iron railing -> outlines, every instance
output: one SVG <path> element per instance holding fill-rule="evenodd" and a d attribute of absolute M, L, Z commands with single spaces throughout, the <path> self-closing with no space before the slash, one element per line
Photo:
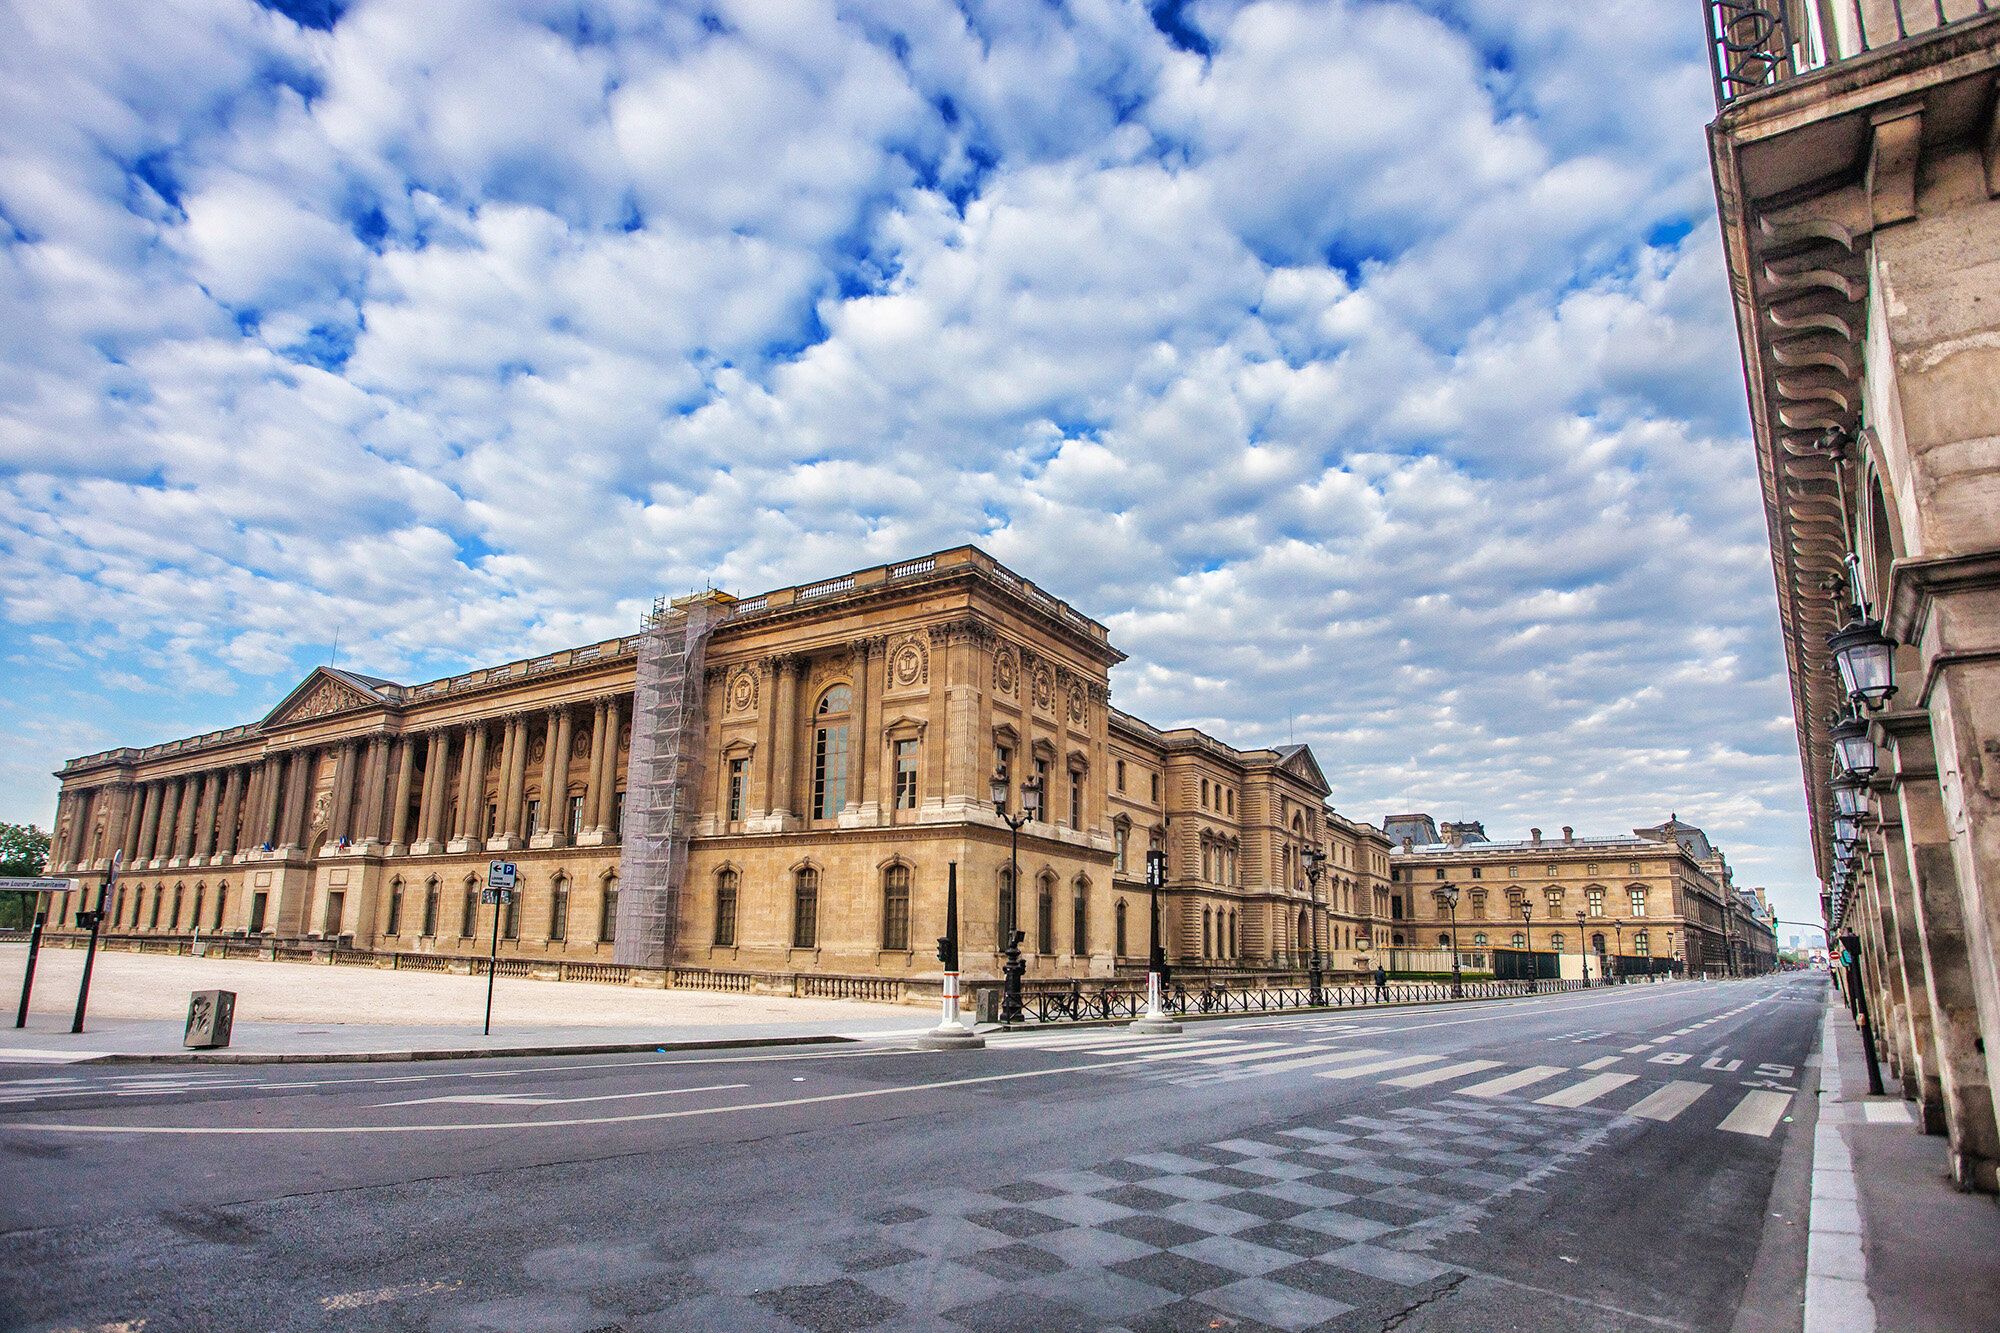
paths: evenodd
<path fill-rule="evenodd" d="M 1368 983 L 1320 986 L 1317 995 L 1308 984 L 1242 988 L 1171 985 L 1163 993 L 1162 1008 L 1175 1016 L 1268 1013 L 1303 1009 L 1374 1008 L 1443 1001 L 1455 998 L 1494 999 L 1582 990 L 1588 983 L 1577 980 L 1464 982 L 1457 997 L 1451 982 L 1390 982 L 1380 988 Z M 1038 1024 L 1138 1018 L 1146 1011 L 1147 997 L 1144 987 L 1085 990 L 1078 984 L 1065 989 L 1040 989 L 1023 994 L 1023 1008 L 1029 1022 Z"/>
<path fill-rule="evenodd" d="M 1751 92 L 1990 12 L 1988 0 L 1703 0 L 1717 109 Z"/>

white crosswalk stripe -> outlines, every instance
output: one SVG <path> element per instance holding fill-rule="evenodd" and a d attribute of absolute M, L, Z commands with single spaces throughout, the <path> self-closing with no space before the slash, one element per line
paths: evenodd
<path fill-rule="evenodd" d="M 1664 1122 L 1673 1120 L 1697 1101 L 1710 1089 L 1708 1084 L 1690 1081 L 1673 1081 L 1656 1090 L 1626 1110 L 1627 1115 Z"/>
<path fill-rule="evenodd" d="M 1570 1108 L 1583 1106 L 1616 1089 L 1636 1080 L 1637 1075 L 1617 1074 L 1598 1074 L 1598 1075 L 1536 1099 L 1538 1104 Z"/>
<path fill-rule="evenodd" d="M 1456 1090 L 1454 1094 L 1488 1098 L 1502 1096 L 1559 1074 L 1570 1072 L 1567 1067 L 1533 1066 L 1528 1068 L 1469 1087 Z"/>
<path fill-rule="evenodd" d="M 1386 1085 L 1414 1088 L 1424 1087 L 1477 1073 L 1501 1066 L 1499 1061 L 1474 1059 L 1438 1068 L 1389 1078 L 1381 1081 Z"/>
<path fill-rule="evenodd" d="M 1443 1057 L 1433 1055 L 1414 1055 L 1376 1061 L 1348 1068 L 1316 1071 L 1314 1076 L 1323 1078 L 1350 1079 L 1364 1077 L 1372 1074 L 1424 1064 L 1435 1063 Z"/>
<path fill-rule="evenodd" d="M 1587 1070 L 1598 1070 L 1606 1068 L 1616 1063 L 1621 1057 L 1616 1055 L 1609 1055 L 1584 1063 L 1581 1067 Z"/>
<path fill-rule="evenodd" d="M 1791 1094 L 1769 1091 L 1752 1091 L 1746 1095 L 1718 1126 L 1721 1131 L 1769 1138 L 1791 1103 Z"/>

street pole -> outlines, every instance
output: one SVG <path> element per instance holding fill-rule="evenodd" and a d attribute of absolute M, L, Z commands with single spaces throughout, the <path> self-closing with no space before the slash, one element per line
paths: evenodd
<path fill-rule="evenodd" d="M 1530 956 L 1530 994 L 1539 994 L 1539 985 L 1538 966 L 1535 961 L 1536 956 L 1532 948 L 1532 905 L 1524 891 L 1522 895 L 1521 907 L 1524 923 L 1523 945 Z"/>
<path fill-rule="evenodd" d="M 1447 895 L 1447 901 L 1450 913 L 1453 987 L 1453 998 L 1462 999 L 1464 995 L 1462 983 L 1460 956 L 1456 941 L 1456 905 L 1458 895 L 1455 885 Z"/>
<path fill-rule="evenodd" d="M 1025 1020 L 1022 991 L 1022 980 L 1026 968 L 1020 946 L 1026 934 L 1019 926 L 1018 842 L 1020 829 L 1029 817 L 1025 811 L 1020 815 L 1002 815 L 1011 828 L 1010 873 L 1008 885 L 1010 930 L 1005 944 L 1006 962 L 1003 966 L 1003 993 L 1000 1020 L 1003 1024 L 1021 1023 Z"/>
<path fill-rule="evenodd" d="M 1150 899 L 1150 939 L 1147 1013 L 1128 1026 L 1128 1030 L 1143 1034 L 1174 1034 L 1182 1031 L 1182 1025 L 1170 1019 L 1162 1008 L 1162 991 L 1164 982 L 1165 958 L 1160 926 L 1159 890 L 1165 880 L 1166 854 L 1162 849 L 1152 848 L 1147 852 L 1147 875 Z"/>
<path fill-rule="evenodd" d="M 1576 915 L 1578 930 L 1579 956 L 1583 987 L 1587 988 L 1591 985 L 1588 973 L 1588 956 L 1584 932 L 1586 916 L 1584 912 L 1579 910 Z"/>
<path fill-rule="evenodd" d="M 1324 872 L 1325 854 L 1316 848 L 1307 848 L 1302 854 L 1302 860 L 1308 877 L 1314 917 L 1311 957 L 1309 1002 L 1316 1007 L 1324 1004 L 1322 960 L 1318 941 L 1324 921 L 1317 889 Z"/>
<path fill-rule="evenodd" d="M 99 898 L 95 909 L 78 915 L 79 922 L 88 925 L 90 932 L 71 1033 L 76 1035 L 83 1032 L 90 984 L 100 925 L 104 916 L 105 906 L 121 866 L 123 854 L 121 849 L 114 852 L 106 879 L 100 886 Z"/>
<path fill-rule="evenodd" d="M 31 991 L 38 953 L 47 912 L 40 909 L 38 896 L 37 907 L 31 929 L 29 948 L 17 1016 L 16 1029 L 24 1028 L 29 1008 Z"/>
<path fill-rule="evenodd" d="M 918 1037 L 918 1045 L 928 1049 L 966 1049 L 984 1047 L 984 1038 L 967 1031 L 959 1017 L 959 998 L 960 967 L 957 916 L 957 863 L 948 863 L 945 935 L 938 939 L 938 957 L 943 969 L 942 1016 L 938 1029 Z"/>
<path fill-rule="evenodd" d="M 503 904 L 496 895 L 493 923 L 491 951 L 489 961 L 489 983 L 485 1009 L 485 1018 L 482 1035 L 490 1037 L 490 1023 L 495 979 L 497 972 L 497 944 L 499 932 L 501 909 Z M 511 890 L 497 890 L 498 894 L 511 894 Z"/>
<path fill-rule="evenodd" d="M 1884 1096 L 1884 1087 L 1873 1035 L 1871 1017 L 1862 976 L 1858 934 L 1848 933 L 1841 937 L 1851 995 L 1855 1008 L 1856 1021 L 1862 1040 L 1869 1081 L 1869 1096 Z"/>

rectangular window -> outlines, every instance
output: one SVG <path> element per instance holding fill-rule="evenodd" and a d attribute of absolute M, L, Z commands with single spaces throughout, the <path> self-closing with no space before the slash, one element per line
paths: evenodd
<path fill-rule="evenodd" d="M 403 897 L 403 882 L 398 878 L 391 883 L 386 925 L 386 934 L 390 936 L 398 936 Z"/>
<path fill-rule="evenodd" d="M 1055 951 L 1053 883 L 1045 878 L 1040 884 L 1038 899 L 1038 935 L 1037 944 L 1040 954 L 1053 955 Z"/>
<path fill-rule="evenodd" d="M 817 872 L 810 869 L 798 871 L 795 882 L 795 906 L 792 945 L 796 948 L 816 948 L 817 928 Z"/>
<path fill-rule="evenodd" d="M 324 934 L 329 938 L 338 936 L 341 932 L 344 920 L 344 892 L 333 892 L 328 894 Z"/>
<path fill-rule="evenodd" d="M 883 948 L 890 951 L 906 951 L 909 946 L 910 873 L 908 866 L 890 866 L 884 873 Z"/>
<path fill-rule="evenodd" d="M 1589 915 L 1593 917 L 1601 917 L 1604 913 L 1604 891 L 1600 889 L 1590 889 L 1586 895 Z"/>
<path fill-rule="evenodd" d="M 1227 814 L 1233 817 L 1234 813 L 1234 794 L 1233 789 L 1226 792 Z"/>
<path fill-rule="evenodd" d="M 1520 877 L 1521 869 L 1520 865 L 1510 865 L 1508 869 L 1509 877 L 1514 878 Z"/>
<path fill-rule="evenodd" d="M 1115 777 L 1117 790 L 1122 793 L 1126 791 L 1126 768 L 1125 761 L 1119 759 L 1116 763 Z"/>
<path fill-rule="evenodd" d="M 552 943 L 566 941 L 567 919 L 569 900 L 569 886 L 566 877 L 558 876 L 552 882 L 549 939 Z"/>
<path fill-rule="evenodd" d="M 253 894 L 250 924 L 249 928 L 252 933 L 259 933 L 264 930 L 268 901 L 268 894 L 261 892 Z"/>
<path fill-rule="evenodd" d="M 1642 867 L 1641 863 L 1634 862 L 1629 864 L 1628 869 L 1628 873 L 1634 876 L 1642 874 Z"/>
<path fill-rule="evenodd" d="M 601 897 L 599 939 L 601 943 L 615 943 L 618 897 L 618 882 L 616 877 L 608 878 Z"/>
<path fill-rule="evenodd" d="M 1435 871 L 1435 878 L 1438 880 L 1443 880 L 1447 878 L 1447 873 L 1445 869 L 1440 868 Z"/>
<path fill-rule="evenodd" d="M 1082 809 L 1083 787 L 1083 775 L 1073 771 L 1070 775 L 1069 802 L 1069 824 L 1072 830 L 1081 830 L 1083 822 Z"/>
<path fill-rule="evenodd" d="M 532 832 L 541 832 L 539 823 L 541 802 L 538 798 L 533 798 L 526 801 L 525 810 L 526 828 Z"/>
<path fill-rule="evenodd" d="M 1010 867 L 1003 867 L 1000 872 L 999 892 L 996 913 L 998 947 L 1002 952 L 1007 948 L 1017 927 L 1017 907 L 1016 896 L 1012 889 L 1012 876 Z"/>
<path fill-rule="evenodd" d="M 716 899 L 714 943 L 719 946 L 734 946 L 736 942 L 738 899 L 738 881 L 735 871 L 723 871 L 718 879 Z"/>
<path fill-rule="evenodd" d="M 491 839 L 497 836 L 499 808 L 497 803 L 489 803 L 486 808 L 485 837 Z"/>
<path fill-rule="evenodd" d="M 901 810 L 914 810 L 917 804 L 918 770 L 918 742 L 912 738 L 896 741 L 895 752 L 895 767 L 894 808 Z"/>
<path fill-rule="evenodd" d="M 1644 889 L 1632 889 L 1630 893 L 1631 911 L 1634 916 L 1646 916 L 1646 909 L 1647 895 Z"/>
<path fill-rule="evenodd" d="M 1116 869 L 1122 872 L 1127 870 L 1127 852 L 1129 841 L 1129 828 L 1121 825 L 1114 829 Z"/>
<path fill-rule="evenodd" d="M 1482 868 L 1474 866 L 1471 870 L 1471 878 L 1476 879 L 1482 878 Z"/>
<path fill-rule="evenodd" d="M 1053 822 L 1051 808 L 1054 795 L 1050 783 L 1048 761 L 1039 758 L 1034 761 L 1034 774 L 1041 796 L 1041 808 L 1039 819 L 1043 822 Z"/>
<path fill-rule="evenodd" d="M 1079 958 L 1088 955 L 1088 898 L 1083 887 L 1080 883 L 1076 889 L 1073 901 L 1073 954 Z"/>
<path fill-rule="evenodd" d="M 727 812 L 726 819 L 730 822 L 738 822 L 743 818 L 744 792 L 747 776 L 747 758 L 730 759 L 728 766 Z"/>
<path fill-rule="evenodd" d="M 569 797 L 567 825 L 570 839 L 574 841 L 580 838 L 584 828 L 583 819 L 584 797 L 580 795 Z"/>
<path fill-rule="evenodd" d="M 518 939 L 517 912 L 516 904 L 511 898 L 508 902 L 501 904 L 498 909 L 501 914 L 501 938 L 511 941 Z"/>
<path fill-rule="evenodd" d="M 1200 782 L 1200 803 L 1203 808 L 1207 808 L 1209 804 L 1209 783 L 1204 777 Z"/>
<path fill-rule="evenodd" d="M 1559 874 L 1559 868 L 1555 863 L 1551 863 L 1546 866 L 1546 875 L 1553 878 Z"/>
<path fill-rule="evenodd" d="M 623 790 L 615 791 L 612 812 L 612 820 L 609 832 L 615 836 L 621 833 L 623 824 L 623 814 L 625 806 L 626 794 Z"/>
<path fill-rule="evenodd" d="M 1011 749 L 1005 746 L 995 745 L 995 774 L 1006 778 L 1011 788 L 1013 777 L 1011 766 Z"/>
<path fill-rule="evenodd" d="M 1160 802 L 1160 778 L 1158 774 L 1153 774 L 1151 777 L 1151 801 L 1156 804 Z"/>
<path fill-rule="evenodd" d="M 846 799 L 847 753 L 848 727 L 842 724 L 816 728 L 813 768 L 813 809 L 815 818 L 825 820 L 835 818 L 844 807 Z"/>
<path fill-rule="evenodd" d="M 464 890 L 461 921 L 461 938 L 471 938 L 476 932 L 479 903 L 479 893 L 475 883 L 469 881 Z"/>

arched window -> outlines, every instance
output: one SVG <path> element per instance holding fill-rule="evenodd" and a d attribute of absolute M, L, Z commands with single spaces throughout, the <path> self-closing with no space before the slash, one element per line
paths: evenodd
<path fill-rule="evenodd" d="M 1129 826 L 1122 823 L 1114 826 L 1115 858 L 1115 868 L 1122 873 L 1128 869 L 1127 854 L 1130 830 Z"/>
<path fill-rule="evenodd" d="M 1080 876 L 1073 883 L 1072 953 L 1079 958 L 1089 954 L 1088 929 L 1089 881 Z"/>
<path fill-rule="evenodd" d="M 1017 898 L 1014 889 L 1012 868 L 1004 866 L 1000 869 L 996 911 L 997 933 L 997 948 L 1002 952 L 1011 944 L 1013 934 L 1018 928 Z"/>
<path fill-rule="evenodd" d="M 175 888 L 173 909 L 170 930 L 179 931 L 185 889 L 183 884 L 177 883 Z"/>
<path fill-rule="evenodd" d="M 1037 944 L 1040 954 L 1053 955 L 1056 950 L 1054 919 L 1054 891 L 1056 884 L 1053 875 L 1043 875 L 1038 883 L 1038 935 Z"/>
<path fill-rule="evenodd" d="M 1295 937 L 1295 948 L 1301 952 L 1309 950 L 1313 947 L 1313 935 L 1311 925 L 1306 911 L 1302 909 L 1298 912 L 1297 925 L 1297 933 Z"/>
<path fill-rule="evenodd" d="M 226 903 L 228 892 L 228 884 L 224 881 L 218 884 L 212 929 L 219 932 L 224 928 Z"/>
<path fill-rule="evenodd" d="M 1442 949 L 1451 949 L 1451 936 L 1447 933 L 1440 933 L 1438 937 L 1438 946 Z"/>
<path fill-rule="evenodd" d="M 1202 915 L 1202 957 L 1207 958 L 1212 956 L 1212 914 L 1210 909 L 1204 908 Z"/>
<path fill-rule="evenodd" d="M 562 942 L 566 940 L 567 922 L 570 894 L 569 880 L 563 874 L 558 874 L 551 880 L 551 891 L 549 929 L 548 937 L 551 942 Z"/>
<path fill-rule="evenodd" d="M 433 877 L 427 880 L 423 913 L 422 934 L 426 937 L 435 937 L 440 903 L 440 886 L 437 878 Z"/>
<path fill-rule="evenodd" d="M 883 949 L 893 951 L 909 950 L 910 900 L 910 871 L 907 865 L 896 864 L 885 868 L 883 882 Z"/>
<path fill-rule="evenodd" d="M 724 869 L 718 873 L 716 884 L 713 942 L 718 946 L 734 947 L 737 941 L 738 891 L 738 875 L 734 869 Z"/>
<path fill-rule="evenodd" d="M 794 916 L 792 943 L 794 948 L 813 948 L 817 946 L 817 911 L 819 891 L 819 872 L 811 867 L 802 867 L 795 873 Z"/>
<path fill-rule="evenodd" d="M 385 927 L 385 934 L 392 937 L 398 936 L 402 907 L 404 883 L 400 876 L 392 879 L 389 888 L 389 897 Z"/>
<path fill-rule="evenodd" d="M 1606 953 L 1606 938 L 1601 932 L 1592 934 L 1591 941 L 1591 947 L 1593 952 L 1600 954 Z"/>
<path fill-rule="evenodd" d="M 616 874 L 605 877 L 600 903 L 600 915 L 598 939 L 600 943 L 615 943 L 619 893 L 619 882 Z"/>
<path fill-rule="evenodd" d="M 155 887 L 151 913 L 148 924 L 148 929 L 158 930 L 164 899 L 164 885 L 160 884 Z"/>
<path fill-rule="evenodd" d="M 461 938 L 472 938 L 476 932 L 479 904 L 479 892 L 476 879 L 468 875 L 463 885 L 461 927 L 460 934 Z"/>
<path fill-rule="evenodd" d="M 510 894 L 509 900 L 501 904 L 497 909 L 500 913 L 500 937 L 510 941 L 518 939 L 518 921 L 517 898 Z"/>
<path fill-rule="evenodd" d="M 1118 958 L 1129 956 L 1127 928 L 1127 905 L 1121 900 L 1115 904 L 1115 951 Z"/>
<path fill-rule="evenodd" d="M 846 805 L 849 717 L 853 693 L 847 685 L 836 685 L 825 692 L 816 707 L 812 777 L 812 814 L 816 819 L 834 819 Z"/>

